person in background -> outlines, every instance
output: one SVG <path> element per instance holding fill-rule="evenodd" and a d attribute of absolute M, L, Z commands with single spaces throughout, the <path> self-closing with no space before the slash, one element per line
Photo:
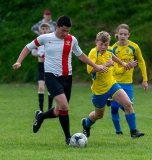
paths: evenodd
<path fill-rule="evenodd" d="M 146 93 L 148 90 L 148 81 L 146 69 L 146 65 L 144 60 L 140 49 L 138 45 L 135 43 L 129 40 L 128 39 L 130 35 L 130 29 L 128 25 L 126 24 L 120 24 L 117 28 L 116 30 L 115 37 L 118 41 L 112 46 L 114 55 L 120 59 L 124 62 L 128 63 L 129 62 L 136 60 L 139 67 L 141 71 L 143 79 L 142 84 L 143 87 Z M 133 81 L 133 77 L 134 65 L 130 70 L 126 70 L 121 66 L 116 63 L 115 62 L 113 69 L 113 75 L 115 79 L 124 90 L 127 94 L 129 97 L 131 102 L 133 103 L 133 84 L 132 86 Z M 112 121 L 116 131 L 116 134 L 123 134 L 122 129 L 120 123 L 119 108 L 121 108 L 124 112 L 124 107 L 120 104 L 114 101 L 112 101 L 110 102 L 111 108 L 111 115 Z"/>
<path fill-rule="evenodd" d="M 50 10 L 45 10 L 43 13 L 43 19 L 35 24 L 31 27 L 31 32 L 32 30 L 35 34 L 40 35 L 41 34 L 40 31 L 40 25 L 43 23 L 49 23 L 51 32 L 54 32 L 56 27 L 56 22 L 54 21 L 52 21 L 52 15 Z"/>
<path fill-rule="evenodd" d="M 40 46 L 38 47 L 33 49 L 32 51 L 32 55 L 38 57 L 38 96 L 39 108 L 43 113 L 44 103 L 44 93 L 45 87 L 44 72 L 44 56 L 45 58 L 44 46 Z M 40 26 L 40 32 L 41 34 L 45 34 L 50 33 L 50 25 L 47 23 L 42 23 Z M 49 93 L 48 94 L 48 110 L 52 107 L 53 99 Z"/>
<path fill-rule="evenodd" d="M 33 49 L 40 46 L 44 45 L 45 55 L 44 67 L 45 71 L 45 83 L 49 92 L 56 103 L 56 106 L 52 108 L 45 112 L 39 111 L 39 110 L 35 112 L 35 119 L 33 125 L 33 133 L 37 133 L 41 126 L 44 120 L 50 118 L 59 118 L 59 121 L 65 136 L 66 145 L 70 145 L 70 137 L 71 139 L 70 127 L 69 108 L 68 104 L 70 100 L 71 95 L 72 83 L 72 53 L 74 53 L 77 58 L 82 61 L 82 62 L 91 66 L 97 71 L 107 72 L 108 68 L 103 65 L 98 65 L 92 62 L 82 51 L 78 44 L 77 40 L 74 36 L 69 34 L 70 30 L 72 26 L 72 22 L 70 17 L 63 15 L 58 18 L 55 32 L 38 36 L 37 38 L 25 46 L 21 52 L 16 62 L 13 66 L 13 69 L 17 69 L 21 67 L 21 64 L 24 59 L 29 53 Z"/>
<path fill-rule="evenodd" d="M 96 42 L 96 47 L 91 50 L 88 56 L 91 61 L 99 65 L 104 65 L 108 67 L 108 72 L 99 72 L 94 70 L 91 66 L 87 65 L 87 70 L 89 74 L 92 74 L 92 79 L 93 83 L 91 87 L 92 93 L 92 102 L 94 106 L 94 111 L 91 112 L 87 118 L 83 118 L 82 121 L 82 130 L 84 134 L 88 137 L 90 136 L 90 130 L 92 125 L 99 119 L 103 118 L 106 103 L 108 98 L 111 98 L 122 105 L 124 108 L 126 120 L 128 124 L 130 131 L 131 137 L 134 138 L 139 137 L 144 135 L 144 133 L 143 132 L 139 132 L 136 128 L 136 116 L 133 109 L 132 104 L 129 98 L 126 93 L 116 81 L 113 76 L 113 63 L 111 63 L 112 60 L 116 62 L 119 65 L 125 70 L 126 70 L 130 69 L 130 65 L 127 63 L 123 62 L 114 55 L 112 50 L 109 46 L 111 36 L 107 32 L 103 31 L 97 34 L 95 44 Z"/>

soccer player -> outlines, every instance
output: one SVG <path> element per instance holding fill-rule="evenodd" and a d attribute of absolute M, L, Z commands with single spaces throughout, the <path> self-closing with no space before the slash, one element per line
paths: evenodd
<path fill-rule="evenodd" d="M 39 107 L 42 112 L 43 112 L 44 100 L 44 92 L 45 88 L 44 73 L 44 57 L 45 53 L 44 50 L 44 46 L 40 46 L 38 47 L 33 49 L 32 51 L 32 55 L 38 57 L 38 97 Z M 51 26 L 47 23 L 42 23 L 40 26 L 40 33 L 42 34 L 46 34 L 51 32 L 50 27 Z M 52 106 L 52 104 L 53 100 L 50 94 L 48 92 L 48 111 Z"/>
<path fill-rule="evenodd" d="M 43 121 L 48 118 L 54 118 L 59 117 L 59 121 L 65 135 L 66 144 L 69 145 L 71 136 L 70 131 L 70 121 L 68 111 L 69 110 L 68 105 L 70 98 L 71 94 L 72 82 L 72 63 L 71 65 L 72 52 L 83 62 L 93 67 L 93 69 L 99 72 L 107 72 L 108 68 L 103 65 L 98 65 L 94 63 L 83 53 L 78 44 L 77 40 L 74 36 L 69 34 L 72 24 L 70 17 L 66 16 L 60 16 L 57 21 L 56 28 L 55 32 L 41 35 L 31 42 L 24 47 L 19 56 L 16 62 L 13 66 L 14 69 L 18 69 L 20 67 L 23 60 L 28 54 L 31 50 L 44 44 L 45 54 L 44 68 L 45 70 L 45 83 L 49 92 L 56 103 L 56 106 L 45 112 L 39 111 L 35 111 L 35 120 L 33 124 L 33 131 L 34 133 L 38 132 L 39 128 L 40 128 Z"/>
<path fill-rule="evenodd" d="M 145 62 L 142 55 L 141 51 L 138 45 L 135 43 L 129 40 L 128 39 L 130 35 L 130 29 L 128 25 L 126 24 L 120 24 L 117 28 L 116 30 L 115 37 L 118 41 L 112 46 L 115 56 L 116 56 L 124 62 L 128 63 L 128 62 L 132 61 L 137 60 L 139 68 L 140 68 L 142 75 L 143 78 L 142 85 L 146 93 L 148 90 L 148 85 L 147 81 L 148 81 L 147 75 Z M 132 103 L 133 103 L 133 84 L 132 86 L 133 80 L 133 76 L 134 66 L 133 68 L 129 70 L 125 70 L 124 68 L 119 65 L 115 63 L 113 70 L 113 75 L 114 77 L 121 87 L 122 87 L 129 97 Z M 120 107 L 123 111 L 124 109 L 124 107 L 116 102 L 115 101 L 111 101 L 111 113 L 112 121 L 114 125 L 116 132 L 116 134 L 123 134 L 122 129 L 120 124 L 119 109 Z"/>
<path fill-rule="evenodd" d="M 96 47 L 91 50 L 88 56 L 91 61 L 99 65 L 104 65 L 108 67 L 109 66 L 108 71 L 108 73 L 95 71 L 91 66 L 87 65 L 87 70 L 89 74 L 92 74 L 92 79 L 93 83 L 91 87 L 92 93 L 92 100 L 94 107 L 94 111 L 93 111 L 89 114 L 88 118 L 83 118 L 82 121 L 83 132 L 88 138 L 90 135 L 90 129 L 91 127 L 96 121 L 97 120 L 102 118 L 104 114 L 105 108 L 105 104 L 107 103 L 107 99 L 110 97 L 111 98 L 122 105 L 124 108 L 127 123 L 128 123 L 130 129 L 130 133 L 132 138 L 143 136 L 144 134 L 143 132 L 139 132 L 136 128 L 136 116 L 133 109 L 132 104 L 129 98 L 126 93 L 116 81 L 113 76 L 112 68 L 112 63 L 109 65 L 108 62 L 112 60 L 118 63 L 123 69 L 125 65 L 125 63 L 120 60 L 116 57 L 114 55 L 110 47 L 108 48 L 110 41 L 110 36 L 108 32 L 102 31 L 103 32 L 99 32 L 96 36 L 96 42 L 95 40 Z"/>

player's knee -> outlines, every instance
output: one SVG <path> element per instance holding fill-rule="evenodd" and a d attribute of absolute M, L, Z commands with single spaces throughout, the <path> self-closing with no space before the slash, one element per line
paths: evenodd
<path fill-rule="evenodd" d="M 62 103 L 58 103 L 59 109 L 60 110 L 68 110 L 68 104 L 63 102 Z"/>
<path fill-rule="evenodd" d="M 130 101 L 126 101 L 128 102 L 125 102 L 124 106 L 125 110 L 132 110 L 132 102 Z"/>
<path fill-rule="evenodd" d="M 39 92 L 44 92 L 44 87 L 40 86 L 39 87 Z"/>
<path fill-rule="evenodd" d="M 104 115 L 104 113 L 96 115 L 96 119 L 102 119 Z"/>

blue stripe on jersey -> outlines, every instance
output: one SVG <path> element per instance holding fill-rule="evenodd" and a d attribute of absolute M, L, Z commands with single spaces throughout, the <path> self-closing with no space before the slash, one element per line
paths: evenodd
<path fill-rule="evenodd" d="M 92 76 L 93 79 L 96 80 L 96 73 L 93 73 Z"/>
<path fill-rule="evenodd" d="M 115 46 L 113 49 L 113 54 L 116 55 L 116 50 L 118 47 L 119 46 Z"/>
<path fill-rule="evenodd" d="M 106 50 L 113 53 L 113 50 L 109 49 Z"/>
<path fill-rule="evenodd" d="M 134 56 L 134 60 L 136 60 L 135 53 L 135 48 L 133 46 L 129 45 L 128 46 L 132 51 Z"/>
<path fill-rule="evenodd" d="M 133 46 L 129 45 L 128 46 L 132 51 L 134 55 L 135 53 L 135 48 Z"/>

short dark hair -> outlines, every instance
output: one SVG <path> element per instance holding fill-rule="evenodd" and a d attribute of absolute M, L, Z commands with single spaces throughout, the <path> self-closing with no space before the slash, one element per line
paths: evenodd
<path fill-rule="evenodd" d="M 58 18 L 57 23 L 58 27 L 66 26 L 67 27 L 71 27 L 72 26 L 72 22 L 70 18 L 71 17 L 66 16 L 62 15 L 64 16 L 61 16 Z"/>

